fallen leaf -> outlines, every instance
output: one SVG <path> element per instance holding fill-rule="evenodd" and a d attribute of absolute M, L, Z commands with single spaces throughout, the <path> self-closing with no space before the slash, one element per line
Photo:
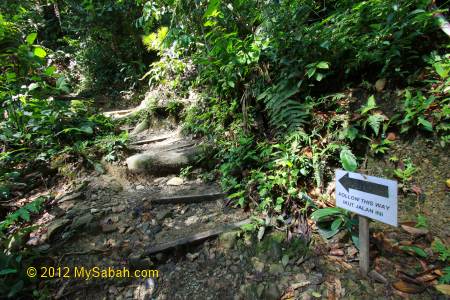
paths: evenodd
<path fill-rule="evenodd" d="M 288 300 L 295 299 L 295 294 L 293 289 L 289 288 L 283 295 L 280 300 Z"/>
<path fill-rule="evenodd" d="M 446 182 L 447 187 L 450 188 L 450 179 L 447 179 Z"/>
<path fill-rule="evenodd" d="M 300 282 L 292 284 L 290 287 L 294 290 L 304 287 L 310 284 L 310 281 L 302 281 L 304 282 Z"/>
<path fill-rule="evenodd" d="M 398 280 L 400 281 L 396 281 L 393 285 L 394 288 L 400 291 L 405 293 L 412 294 L 420 293 L 427 287 L 419 285 L 403 281 L 404 280 Z"/>
<path fill-rule="evenodd" d="M 429 282 L 434 280 L 439 277 L 438 276 L 434 274 L 425 274 L 423 275 L 415 278 L 417 279 L 417 280 L 422 282 L 424 283 Z"/>
<path fill-rule="evenodd" d="M 396 137 L 395 133 L 393 132 L 389 132 L 387 136 L 387 139 L 390 141 L 395 141 Z"/>
<path fill-rule="evenodd" d="M 417 236 L 420 236 L 428 234 L 429 230 L 424 228 L 418 228 L 407 225 L 403 223 L 401 226 L 404 230 L 410 234 Z"/>
<path fill-rule="evenodd" d="M 434 287 L 440 292 L 448 296 L 450 296 L 450 285 L 446 284 L 439 284 Z"/>
<path fill-rule="evenodd" d="M 384 90 L 386 83 L 386 79 L 384 78 L 380 78 L 382 79 L 378 79 L 375 84 L 375 89 L 378 91 L 376 92 L 380 92 Z"/>
<path fill-rule="evenodd" d="M 412 191 L 417 195 L 421 195 L 423 193 L 421 188 L 416 185 L 413 185 L 411 188 Z"/>
<path fill-rule="evenodd" d="M 330 251 L 330 255 L 339 256 L 344 256 L 345 253 L 344 252 L 342 249 L 333 249 Z"/>
<path fill-rule="evenodd" d="M 385 277 L 375 270 L 371 270 L 368 275 L 369 275 L 369 277 L 376 281 L 380 283 L 384 283 L 384 284 L 388 282 L 388 281 Z"/>

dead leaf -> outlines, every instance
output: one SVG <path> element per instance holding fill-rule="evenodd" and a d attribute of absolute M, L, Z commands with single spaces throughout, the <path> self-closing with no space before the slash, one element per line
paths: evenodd
<path fill-rule="evenodd" d="M 428 234 L 429 230 L 424 228 L 416 228 L 416 223 L 414 222 L 405 222 L 401 224 L 401 227 L 407 232 L 415 236 L 420 236 Z"/>
<path fill-rule="evenodd" d="M 419 285 L 403 281 L 404 280 L 399 280 L 393 284 L 393 287 L 398 290 L 405 293 L 412 294 L 420 293 L 425 290 L 426 287 L 424 286 Z"/>
<path fill-rule="evenodd" d="M 345 253 L 344 252 L 342 249 L 333 249 L 330 251 L 330 255 L 337 256 L 344 256 Z"/>
<path fill-rule="evenodd" d="M 446 284 L 439 284 L 434 287 L 440 292 L 448 296 L 450 296 L 450 285 Z"/>
<path fill-rule="evenodd" d="M 387 136 L 387 139 L 390 141 L 395 141 L 396 137 L 395 133 L 393 132 L 389 132 Z"/>
<path fill-rule="evenodd" d="M 298 282 L 291 285 L 290 287 L 294 290 L 304 287 L 310 284 L 310 281 L 301 281 L 303 282 Z"/>
<path fill-rule="evenodd" d="M 429 282 L 434 280 L 439 277 L 438 276 L 434 274 L 425 274 L 423 275 L 415 278 L 417 279 L 417 280 L 422 282 L 424 283 Z"/>
<path fill-rule="evenodd" d="M 419 196 L 420 195 L 423 193 L 422 189 L 416 185 L 413 185 L 411 188 L 411 189 L 415 194 Z"/>
<path fill-rule="evenodd" d="M 375 270 L 371 270 L 368 275 L 369 275 L 369 277 L 376 281 L 380 283 L 384 283 L 384 284 L 388 282 L 388 281 L 385 277 Z"/>
<path fill-rule="evenodd" d="M 293 290 L 289 288 L 283 295 L 280 300 L 288 300 L 295 299 L 295 295 L 294 290 Z"/>

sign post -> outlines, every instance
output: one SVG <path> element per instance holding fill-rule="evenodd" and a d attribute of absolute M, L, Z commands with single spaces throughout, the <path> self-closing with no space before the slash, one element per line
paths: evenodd
<path fill-rule="evenodd" d="M 340 207 L 358 214 L 359 220 L 360 267 L 362 274 L 367 275 L 369 271 L 369 218 L 375 220 L 397 227 L 397 182 L 392 180 L 340 170 L 336 170 L 336 206 Z"/>

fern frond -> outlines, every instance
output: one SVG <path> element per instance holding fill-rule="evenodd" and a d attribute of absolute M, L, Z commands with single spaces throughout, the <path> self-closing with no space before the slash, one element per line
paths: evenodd
<path fill-rule="evenodd" d="M 274 86 L 270 87 L 256 98 L 264 101 L 270 120 L 270 124 L 274 127 L 280 130 L 284 130 L 293 131 L 297 130 L 306 124 L 309 116 L 311 107 L 307 104 L 290 99 L 294 95 L 299 91 L 297 86 L 292 87 L 287 80 L 283 80 Z"/>

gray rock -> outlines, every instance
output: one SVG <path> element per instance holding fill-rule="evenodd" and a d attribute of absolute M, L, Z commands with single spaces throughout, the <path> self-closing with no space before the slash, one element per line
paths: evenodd
<path fill-rule="evenodd" d="M 284 272 L 284 269 L 282 265 L 280 264 L 270 264 L 269 268 L 269 272 L 275 274 L 280 274 Z"/>
<path fill-rule="evenodd" d="M 186 219 L 185 223 L 188 227 L 189 226 L 198 222 L 199 218 L 195 215 L 193 216 L 191 216 Z"/>
<path fill-rule="evenodd" d="M 84 195 L 83 194 L 82 192 L 78 192 L 72 193 L 74 192 L 70 192 L 68 193 L 67 193 L 57 197 L 56 198 L 55 200 L 59 202 L 65 202 L 63 201 L 73 200 L 79 198 L 80 198 Z"/>
<path fill-rule="evenodd" d="M 48 240 L 52 240 L 55 236 L 56 234 L 61 232 L 64 228 L 70 221 L 69 219 L 56 219 L 54 222 L 49 225 L 47 232 L 47 238 Z"/>
<path fill-rule="evenodd" d="M 183 184 L 184 182 L 183 178 L 178 177 L 174 177 L 172 178 L 168 181 L 167 182 L 166 184 L 170 186 L 178 186 Z"/>
<path fill-rule="evenodd" d="M 193 162 L 198 151 L 196 147 L 190 147 L 186 148 L 183 148 L 171 150 L 164 150 L 152 152 L 151 151 L 134 155 L 126 159 L 127 166 L 130 171 L 137 173 L 150 173 L 156 175 L 162 175 L 176 173 Z"/>
<path fill-rule="evenodd" d="M 274 284 L 269 284 L 264 291 L 263 295 L 263 299 L 272 300 L 276 300 L 280 299 L 281 295 L 281 293 L 277 286 Z"/>
<path fill-rule="evenodd" d="M 236 231 L 230 231 L 232 232 L 227 232 L 220 235 L 219 238 L 219 245 L 224 248 L 227 249 L 232 249 L 234 246 L 236 242 L 237 237 L 239 233 Z"/>
<path fill-rule="evenodd" d="M 74 219 L 71 226 L 74 230 L 85 228 L 87 228 L 88 224 L 92 222 L 93 218 L 94 218 L 92 214 L 89 213 L 79 217 L 74 218 Z"/>
<path fill-rule="evenodd" d="M 158 212 L 156 216 L 157 221 L 161 222 L 162 221 L 166 218 L 170 216 L 171 214 L 171 210 L 167 209 L 163 209 L 159 211 Z"/>
<path fill-rule="evenodd" d="M 150 300 L 156 288 L 156 286 L 155 282 L 152 278 L 148 278 L 135 289 L 134 294 L 134 298 L 132 299 L 139 300 Z"/>

